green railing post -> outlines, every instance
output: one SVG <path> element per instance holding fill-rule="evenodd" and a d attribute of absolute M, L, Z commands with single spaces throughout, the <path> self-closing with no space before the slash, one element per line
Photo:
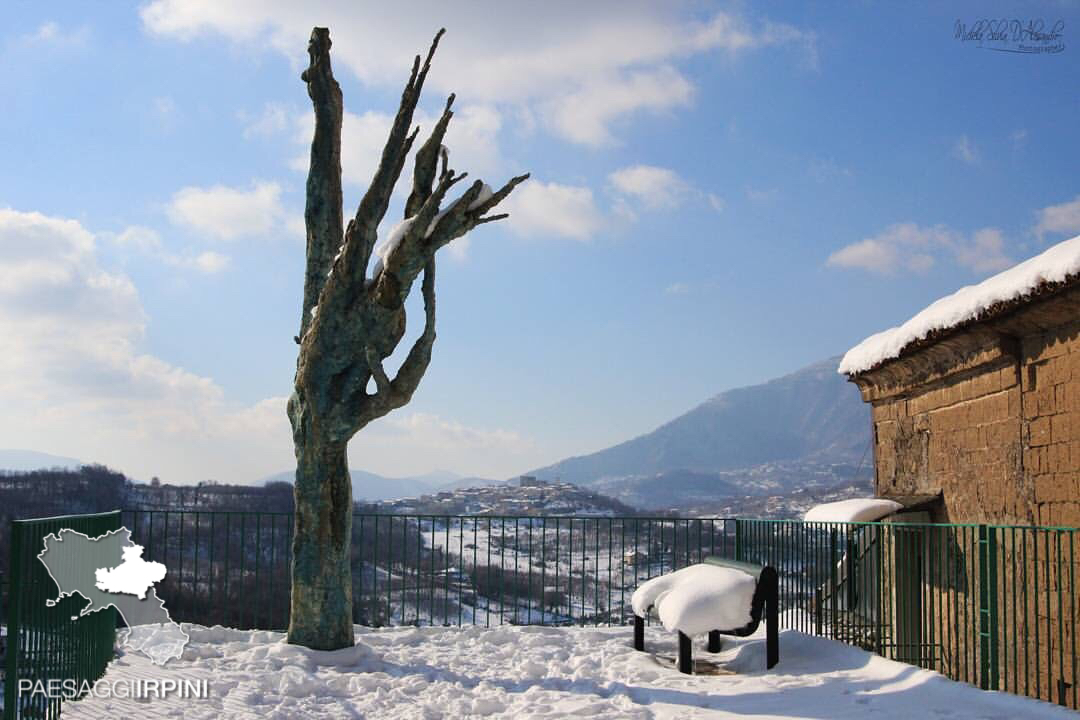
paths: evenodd
<path fill-rule="evenodd" d="M 839 562 L 837 552 L 837 530 L 834 524 L 829 526 L 829 553 L 828 557 L 829 577 L 829 597 L 831 601 L 830 608 L 830 628 L 829 637 L 836 639 L 839 617 L 838 598 L 839 594 L 837 566 Z"/>
<path fill-rule="evenodd" d="M 980 659 L 980 687 L 984 689 L 997 690 L 999 679 L 999 645 L 997 599 L 997 555 L 996 528 L 981 524 L 979 528 L 979 637 Z"/>
<path fill-rule="evenodd" d="M 19 599 L 21 595 L 16 584 L 25 576 L 25 570 L 22 566 L 22 533 L 18 531 L 16 526 L 12 522 L 9 569 L 9 584 L 7 618 L 7 639 L 4 696 L 4 720 L 14 720 L 16 716 L 16 698 L 17 680 L 19 676 L 17 661 L 20 649 L 20 606 Z"/>
<path fill-rule="evenodd" d="M 744 561 L 745 548 L 744 537 L 744 522 L 740 519 L 735 519 L 735 546 L 734 550 L 735 554 L 735 559 L 740 562 Z"/>

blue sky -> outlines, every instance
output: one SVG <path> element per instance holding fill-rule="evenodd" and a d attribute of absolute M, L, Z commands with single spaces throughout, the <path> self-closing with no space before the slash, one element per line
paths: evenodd
<path fill-rule="evenodd" d="M 294 372 L 303 269 L 303 191 L 312 119 L 301 72 L 312 25 L 329 25 L 346 108 L 343 156 L 346 213 L 355 210 L 413 58 L 441 25 L 447 27 L 417 118 L 425 132 L 451 90 L 459 95 L 449 137 L 452 166 L 495 184 L 526 169 L 534 175 L 506 204 L 511 219 L 482 227 L 440 254 L 438 339 L 431 368 L 410 405 L 363 430 L 349 446 L 352 467 L 397 476 L 437 469 L 501 478 L 644 433 L 723 389 L 760 382 L 844 351 L 866 336 L 905 320 L 930 302 L 1080 232 L 1080 48 L 1073 44 L 1080 14 L 1075 3 L 888 4 L 884 3 L 581 3 L 415 4 L 390 11 L 383 4 L 159 1 L 137 4 L 6 2 L 0 9 L 0 154 L 0 329 L 4 335 L 2 444 L 103 462 L 140 478 L 252 482 L 291 466 L 292 451 L 284 405 Z M 971 29 L 985 16 L 1062 26 L 1062 53 L 1003 53 L 993 41 L 957 40 L 957 21 Z M 401 218 L 400 195 L 383 228 Z"/>

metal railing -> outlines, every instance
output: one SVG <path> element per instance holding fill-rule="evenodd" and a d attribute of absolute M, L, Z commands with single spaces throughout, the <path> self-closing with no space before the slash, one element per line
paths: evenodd
<path fill-rule="evenodd" d="M 715 555 L 776 568 L 780 579 L 781 627 L 833 638 L 988 689 L 999 689 L 1077 708 L 1075 620 L 1080 599 L 1074 589 L 1077 529 L 975 525 L 908 524 L 892 522 L 839 524 L 779 520 L 570 517 L 390 515 L 356 513 L 353 518 L 352 559 L 354 622 L 367 625 L 625 625 L 631 620 L 630 599 L 639 582 Z M 293 517 L 290 513 L 125 510 L 122 519 L 146 559 L 164 563 L 169 571 L 156 588 L 174 620 L 209 625 L 282 630 L 288 626 Z"/>
<path fill-rule="evenodd" d="M 777 567 L 781 580 L 781 607 L 787 609 L 786 626 L 833 638 L 988 689 L 1007 691 L 1077 708 L 1077 684 L 1075 623 L 1080 599 L 1075 588 L 1078 529 L 966 524 L 912 524 L 888 522 L 851 524 L 802 523 L 793 521 L 737 520 L 739 559 Z"/>
<path fill-rule="evenodd" d="M 38 556 L 44 549 L 44 537 L 68 528 L 94 538 L 120 527 L 120 510 L 108 513 L 12 521 L 9 592 L 5 618 L 7 633 L 5 647 L 4 720 L 20 718 L 53 718 L 59 716 L 62 699 L 53 692 L 51 697 L 35 684 L 51 681 L 74 681 L 74 687 L 79 688 L 84 681 L 92 683 L 102 676 L 113 654 L 117 616 L 112 606 L 75 620 L 87 601 L 79 595 L 70 595 L 50 606 L 46 601 L 56 600 L 59 590 Z M 20 684 L 31 683 L 30 690 L 21 691 Z"/>
<path fill-rule="evenodd" d="M 631 618 L 630 596 L 639 581 L 699 561 L 708 554 L 729 555 L 734 549 L 733 521 L 656 518 L 394 515 L 354 514 L 352 550 L 354 621 L 366 625 L 493 625 L 505 623 L 563 625 L 625 624 Z M 289 513 L 181 511 L 124 511 L 124 522 L 134 541 L 145 547 L 144 558 L 164 563 L 169 571 L 157 589 L 175 620 L 236 627 L 284 630 L 288 625 L 291 547 L 293 516 Z"/>
<path fill-rule="evenodd" d="M 367 625 L 623 625 L 631 619 L 630 597 L 639 582 L 714 555 L 775 567 L 779 572 L 783 627 L 830 637 L 988 689 L 999 689 L 1077 707 L 1074 624 L 1079 599 L 1074 589 L 1077 530 L 1069 528 L 885 523 L 837 524 L 769 520 L 618 517 L 439 516 L 354 514 L 353 523 L 353 577 L 354 621 Z M 123 517 L 149 558 L 165 563 L 170 571 L 160 592 L 175 619 L 248 628 L 284 629 L 288 626 L 291 514 L 158 511 L 128 512 Z"/>

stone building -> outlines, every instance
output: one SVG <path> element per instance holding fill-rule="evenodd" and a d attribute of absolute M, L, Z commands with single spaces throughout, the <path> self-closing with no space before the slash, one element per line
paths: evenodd
<path fill-rule="evenodd" d="M 887 645 L 884 654 L 938 670 L 953 678 L 1079 707 L 1075 620 L 1080 617 L 1080 595 L 1074 583 L 1080 576 L 1080 533 L 1022 526 L 1080 527 L 1080 240 L 1078 236 L 988 279 L 937 301 L 902 325 L 870 337 L 844 355 L 839 370 L 858 386 L 864 400 L 872 405 L 876 495 L 901 501 L 910 510 L 867 532 L 876 572 L 863 574 L 881 585 L 865 599 L 879 605 L 872 614 Z M 901 524 L 926 521 L 953 525 L 922 526 Z"/>
<path fill-rule="evenodd" d="M 876 494 L 882 497 L 940 496 L 940 501 L 927 505 L 934 522 L 1021 524 L 1080 526 L 1080 237 L 1055 245 L 1042 254 L 971 287 L 937 301 L 903 325 L 869 338 L 846 355 L 840 368 L 859 388 L 865 401 L 872 404 Z"/>

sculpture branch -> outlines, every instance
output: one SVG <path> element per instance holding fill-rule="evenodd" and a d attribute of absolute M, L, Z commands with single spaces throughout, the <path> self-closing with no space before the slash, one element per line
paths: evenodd
<path fill-rule="evenodd" d="M 418 337 L 391 384 L 395 408 L 403 406 L 409 402 L 430 363 L 433 345 L 436 337 L 435 326 L 435 262 L 433 256 L 425 266 L 422 283 L 422 291 L 425 313 L 425 325 L 422 334 Z"/>
<path fill-rule="evenodd" d="M 497 205 L 511 193 L 515 187 L 530 177 L 528 173 L 513 178 L 486 200 L 482 202 L 474 204 L 482 187 L 479 183 L 474 184 L 458 201 L 452 212 L 443 217 L 430 236 L 430 243 L 435 250 L 464 235 L 478 225 L 509 217 L 506 213 L 496 216 L 482 217 Z"/>
<path fill-rule="evenodd" d="M 311 321 L 311 309 L 317 304 L 333 258 L 342 243 L 342 228 L 343 206 L 341 180 L 340 145 L 343 105 L 341 90 L 333 76 L 330 60 L 331 43 L 328 28 L 313 28 L 308 47 L 310 64 L 300 77 L 307 85 L 315 115 L 315 127 L 310 156 L 310 166 L 306 191 L 305 219 L 307 256 L 300 334 L 297 338 L 303 338 Z"/>
<path fill-rule="evenodd" d="M 375 380 L 378 393 L 389 393 L 391 382 L 383 367 L 381 360 L 374 348 L 368 347 L 366 350 L 366 357 L 367 365 L 371 375 Z"/>
<path fill-rule="evenodd" d="M 432 58 L 445 29 L 440 29 L 433 40 L 424 64 L 420 67 L 420 56 L 416 56 L 411 76 L 403 92 L 398 110 L 382 154 L 379 166 L 371 183 L 359 204 L 355 218 L 354 241 L 346 244 L 346 271 L 353 277 L 359 277 L 366 273 L 367 265 L 377 237 L 377 227 L 385 215 L 393 188 L 399 177 L 416 133 L 407 134 L 428 72 Z"/>
<path fill-rule="evenodd" d="M 443 140 L 453 113 L 451 108 L 456 95 L 451 94 L 446 103 L 443 113 L 434 128 L 431 135 L 416 154 L 412 191 L 405 205 L 404 216 L 408 218 L 416 214 L 431 194 L 439 159 L 443 159 L 443 175 L 447 175 L 447 155 Z"/>

